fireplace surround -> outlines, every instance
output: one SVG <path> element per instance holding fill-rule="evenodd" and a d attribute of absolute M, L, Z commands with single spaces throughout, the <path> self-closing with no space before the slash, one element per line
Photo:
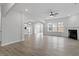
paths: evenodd
<path fill-rule="evenodd" d="M 77 30 L 71 29 L 68 30 L 69 36 L 68 34 L 69 38 L 75 39 L 73 40 L 77 40 Z"/>

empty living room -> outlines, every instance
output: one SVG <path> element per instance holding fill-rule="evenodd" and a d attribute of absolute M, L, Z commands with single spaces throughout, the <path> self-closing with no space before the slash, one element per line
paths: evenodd
<path fill-rule="evenodd" d="M 79 56 L 79 3 L 0 3 L 0 56 Z"/>

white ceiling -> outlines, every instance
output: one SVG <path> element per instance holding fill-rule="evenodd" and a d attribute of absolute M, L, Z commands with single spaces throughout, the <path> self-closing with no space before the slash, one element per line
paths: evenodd
<path fill-rule="evenodd" d="M 4 4 L 5 3 L 0 3 L 0 6 Z"/>
<path fill-rule="evenodd" d="M 17 3 L 13 8 L 14 11 L 17 11 L 25 14 L 25 16 L 29 19 L 47 19 L 45 18 L 49 17 L 49 11 L 50 9 L 54 10 L 58 10 L 56 12 L 60 13 L 55 17 L 57 18 L 64 17 L 76 14 L 77 13 L 79 13 L 79 5 L 77 2 L 76 4 L 72 3 Z M 29 9 L 28 10 L 26 13 L 25 9 Z"/>

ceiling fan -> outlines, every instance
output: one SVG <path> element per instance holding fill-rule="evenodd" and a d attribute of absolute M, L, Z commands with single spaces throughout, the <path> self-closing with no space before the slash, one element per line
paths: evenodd
<path fill-rule="evenodd" d="M 56 12 L 51 10 L 50 8 L 50 16 L 57 16 L 59 13 Z"/>

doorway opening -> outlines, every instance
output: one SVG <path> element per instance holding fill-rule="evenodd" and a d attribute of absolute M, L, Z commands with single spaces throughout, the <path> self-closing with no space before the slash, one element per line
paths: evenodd
<path fill-rule="evenodd" d="M 30 23 L 26 23 L 28 24 L 24 24 L 25 33 L 23 34 L 29 34 L 27 35 L 32 34 L 32 24 Z"/>
<path fill-rule="evenodd" d="M 36 23 L 34 27 L 34 33 L 36 37 L 43 36 L 43 24 L 41 23 Z"/>

